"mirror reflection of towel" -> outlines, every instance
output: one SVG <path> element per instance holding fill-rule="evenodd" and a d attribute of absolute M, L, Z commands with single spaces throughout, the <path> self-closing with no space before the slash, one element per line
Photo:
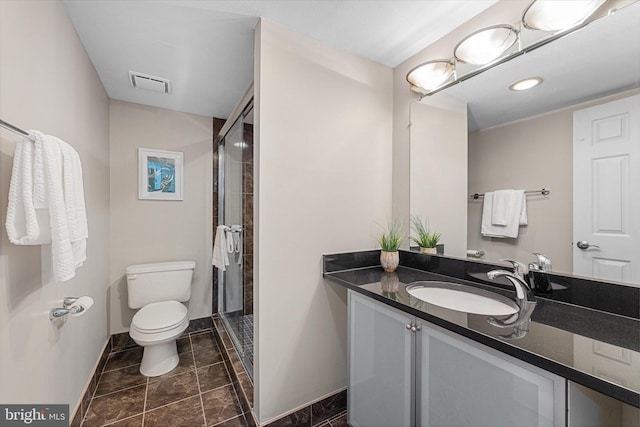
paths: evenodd
<path fill-rule="evenodd" d="M 484 198 L 481 228 L 481 234 L 486 237 L 503 238 L 518 238 L 519 225 L 527 225 L 528 217 L 527 218 L 526 199 L 524 190 L 502 190 L 498 192 L 486 192 Z M 496 196 L 500 199 L 496 201 Z"/>

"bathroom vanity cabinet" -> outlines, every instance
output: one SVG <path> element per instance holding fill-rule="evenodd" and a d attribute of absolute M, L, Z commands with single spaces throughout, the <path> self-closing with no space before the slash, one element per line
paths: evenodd
<path fill-rule="evenodd" d="M 353 426 L 379 427 L 398 426 L 475 426 L 479 425 L 504 426 L 564 426 L 566 421 L 565 379 L 556 375 L 458 335 L 350 290 L 348 294 L 349 320 L 349 360 L 348 421 Z"/>

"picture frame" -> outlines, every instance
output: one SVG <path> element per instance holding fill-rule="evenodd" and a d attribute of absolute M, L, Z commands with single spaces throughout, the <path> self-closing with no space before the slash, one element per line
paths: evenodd
<path fill-rule="evenodd" d="M 145 200 L 166 200 L 179 201 L 183 200 L 183 152 L 177 152 L 144 148 L 138 148 L 138 199 Z"/>

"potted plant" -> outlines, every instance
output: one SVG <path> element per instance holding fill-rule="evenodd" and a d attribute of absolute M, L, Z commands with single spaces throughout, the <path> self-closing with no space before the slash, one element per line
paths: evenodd
<path fill-rule="evenodd" d="M 436 254 L 436 246 L 441 238 L 441 234 L 436 232 L 429 232 L 428 221 L 424 221 L 428 224 L 426 225 L 420 217 L 416 216 L 411 218 L 411 228 L 418 237 L 410 237 L 420 248 L 420 253 L 427 253 Z"/>
<path fill-rule="evenodd" d="M 386 272 L 391 272 L 395 271 L 399 263 L 399 255 L 398 250 L 403 241 L 402 234 L 402 228 L 400 223 L 397 219 L 390 222 L 379 238 L 379 242 L 381 249 L 380 261 L 383 268 Z"/>

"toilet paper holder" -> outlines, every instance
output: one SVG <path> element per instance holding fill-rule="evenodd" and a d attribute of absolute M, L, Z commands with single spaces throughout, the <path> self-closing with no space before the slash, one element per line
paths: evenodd
<path fill-rule="evenodd" d="M 81 299 L 78 297 L 65 297 L 63 300 L 63 307 L 51 308 L 49 312 L 49 319 L 52 321 L 57 318 L 63 317 L 70 314 L 74 315 L 78 315 L 86 310 L 85 306 L 81 305 L 73 305 Z"/>

